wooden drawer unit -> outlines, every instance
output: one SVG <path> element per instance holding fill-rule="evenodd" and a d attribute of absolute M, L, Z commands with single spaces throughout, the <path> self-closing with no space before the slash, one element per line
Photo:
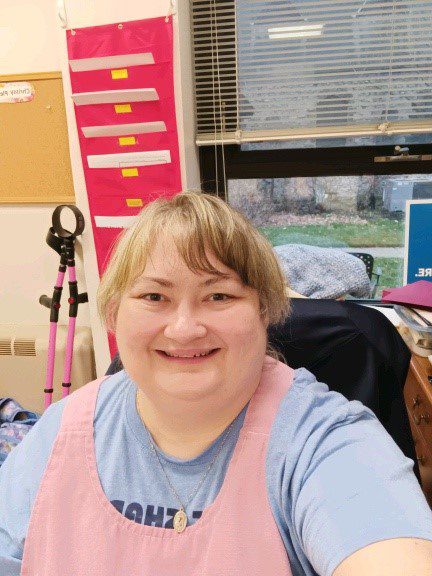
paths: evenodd
<path fill-rule="evenodd" d="M 431 447 L 427 445 L 427 444 L 414 422 L 410 414 L 409 417 L 412 432 L 422 483 L 422 489 L 430 505 L 432 506 L 432 458 Z"/>
<path fill-rule="evenodd" d="M 413 435 L 414 443 L 422 481 L 422 487 L 430 505 L 432 505 L 432 367 L 428 359 L 413 355 L 404 389 L 404 395 L 409 417 L 411 429 Z"/>

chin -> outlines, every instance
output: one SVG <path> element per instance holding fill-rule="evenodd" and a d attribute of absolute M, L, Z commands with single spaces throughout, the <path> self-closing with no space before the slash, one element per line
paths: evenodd
<path fill-rule="evenodd" d="M 160 393 L 167 397 L 175 398 L 179 400 L 197 401 L 214 396 L 223 389 L 223 383 L 219 380 L 206 380 L 203 383 L 203 378 L 197 374 L 197 378 L 189 377 L 189 375 L 183 375 L 178 378 L 174 377 L 167 381 L 155 384 L 155 389 L 159 389 Z"/>

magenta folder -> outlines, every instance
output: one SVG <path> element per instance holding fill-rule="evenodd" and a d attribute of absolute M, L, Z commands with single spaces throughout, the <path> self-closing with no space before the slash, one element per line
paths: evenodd
<path fill-rule="evenodd" d="M 392 303 L 420 308 L 428 310 L 432 310 L 432 282 L 424 280 L 421 280 L 398 288 L 396 288 L 389 290 L 383 290 L 382 297 L 382 302 L 388 303 Z"/>

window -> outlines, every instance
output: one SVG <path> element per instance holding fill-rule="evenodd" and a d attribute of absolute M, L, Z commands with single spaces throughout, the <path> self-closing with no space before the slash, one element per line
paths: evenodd
<path fill-rule="evenodd" d="M 195 81 L 197 116 L 197 142 L 199 146 L 203 190 L 221 195 L 248 215 L 276 245 L 292 243 L 341 248 L 345 251 L 372 253 L 382 272 L 375 298 L 379 298 L 382 288 L 400 285 L 402 281 L 404 230 L 404 203 L 407 198 L 431 198 L 432 176 L 432 65 L 432 1 L 366 0 L 356 1 L 286 0 L 192 0 L 195 60 Z"/>
<path fill-rule="evenodd" d="M 403 278 L 405 200 L 432 197 L 432 175 L 420 175 L 335 176 L 255 179 L 234 179 L 228 181 L 228 202 L 247 216 L 264 234 L 274 246 L 304 245 L 317 247 L 312 257 L 321 258 L 321 248 L 336 248 L 349 253 L 365 253 L 372 256 L 374 274 L 368 294 L 362 291 L 357 278 L 346 278 L 346 286 L 352 286 L 352 296 L 379 299 L 383 289 L 401 286 Z M 312 277 L 309 287 L 304 279 L 295 278 L 293 288 L 298 292 L 306 286 L 311 294 L 320 287 L 316 285 L 316 279 Z M 328 275 L 331 282 L 332 273 L 330 269 Z"/>
<path fill-rule="evenodd" d="M 397 134 L 423 134 L 432 132 L 432 69 L 430 64 L 432 55 L 432 0 L 221 0 L 192 0 L 197 111 L 197 142 L 203 145 L 219 141 L 229 143 L 338 138 L 385 137 Z"/>
<path fill-rule="evenodd" d="M 200 147 L 202 190 L 220 195 L 254 222 L 275 246 L 290 244 L 312 245 L 324 248 L 339 248 L 349 252 L 365 252 L 375 257 L 374 270 L 381 268 L 382 273 L 376 291 L 371 290 L 369 297 L 379 300 L 383 289 L 402 285 L 405 229 L 405 200 L 432 198 L 432 178 L 430 161 L 375 162 L 373 158 L 394 154 L 394 147 L 373 147 L 243 151 L 240 146 Z M 430 157 L 431 145 L 410 146 L 410 151 L 422 156 Z"/>

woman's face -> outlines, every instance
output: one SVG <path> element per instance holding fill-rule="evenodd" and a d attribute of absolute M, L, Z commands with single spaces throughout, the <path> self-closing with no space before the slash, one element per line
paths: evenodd
<path fill-rule="evenodd" d="M 242 284 L 237 274 L 217 260 L 212 254 L 207 254 L 209 261 L 223 276 L 191 272 L 179 255 L 172 240 L 161 238 L 151 253 L 143 273 L 122 296 L 116 320 L 115 333 L 121 359 L 130 377 L 155 402 L 178 400 L 212 400 L 219 406 L 246 394 L 248 400 L 258 384 L 265 355 L 267 320 L 260 316 L 258 292 Z"/>

